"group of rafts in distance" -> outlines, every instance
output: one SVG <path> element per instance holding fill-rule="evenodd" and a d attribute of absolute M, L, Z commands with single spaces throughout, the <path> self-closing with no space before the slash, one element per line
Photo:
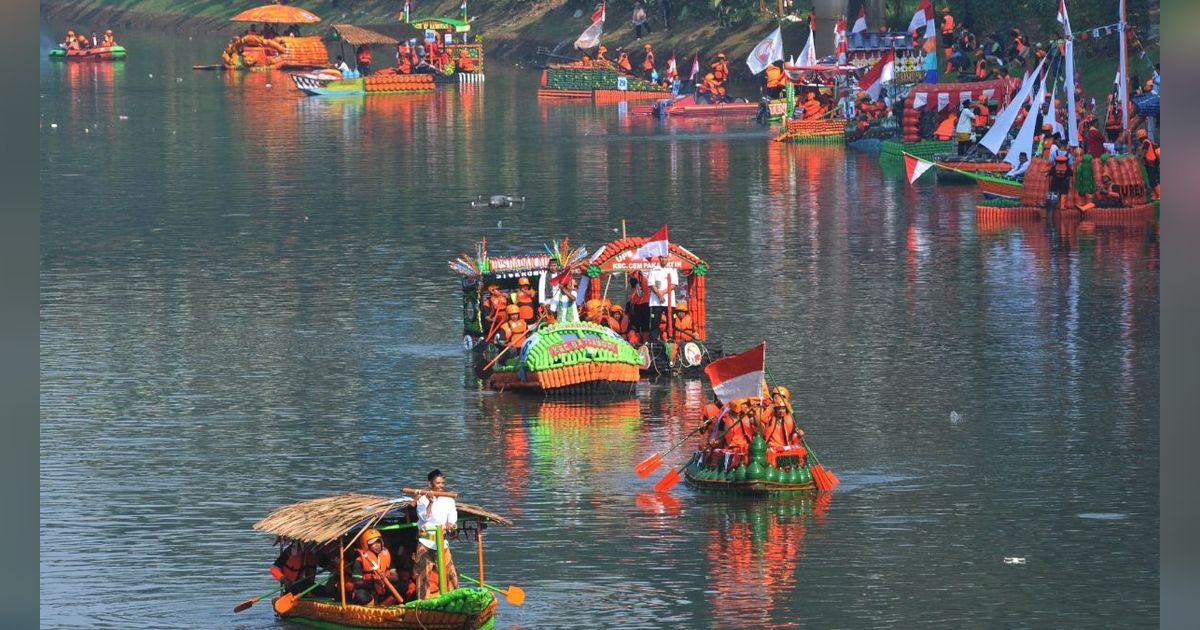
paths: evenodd
<path fill-rule="evenodd" d="M 797 422 L 787 386 L 767 387 L 766 342 L 730 357 L 712 352 L 704 320 L 706 262 L 669 240 L 666 225 L 651 237 L 625 237 L 604 246 L 591 256 L 565 238 L 547 245 L 543 254 L 489 257 L 484 240 L 477 244 L 474 256 L 463 254 L 449 265 L 462 276 L 464 340 L 480 376 L 498 391 L 601 397 L 631 394 L 641 374 L 697 374 L 702 366 L 715 394 L 691 430 L 674 444 L 643 459 L 633 468 L 639 477 L 648 477 L 663 465 L 665 457 L 699 434 L 701 439 L 689 459 L 667 471 L 653 488 L 663 498 L 682 479 L 693 489 L 758 496 L 832 492 L 840 480 L 817 459 Z M 275 590 L 239 603 L 233 610 L 240 613 L 269 596 L 277 616 L 298 621 L 347 627 L 432 628 L 493 628 L 499 594 L 511 605 L 522 606 L 526 593 L 515 584 L 501 588 L 484 581 L 483 535 L 488 525 L 513 525 L 511 520 L 477 506 L 456 502 L 457 493 L 446 490 L 441 472 L 430 472 L 428 489 L 403 488 L 396 498 L 351 493 L 309 500 L 280 508 L 255 524 L 255 528 L 274 535 L 281 551 L 270 571 L 280 584 Z M 478 578 L 459 572 L 450 556 L 448 540 L 469 540 L 476 544 Z M 628 277 L 628 303 L 623 307 L 607 299 L 611 279 L 619 274 Z M 679 349 L 690 344 L 690 355 Z"/>

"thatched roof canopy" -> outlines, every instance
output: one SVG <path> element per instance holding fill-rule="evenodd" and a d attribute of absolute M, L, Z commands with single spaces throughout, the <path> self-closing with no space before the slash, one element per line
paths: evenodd
<path fill-rule="evenodd" d="M 403 510 L 413 503 L 412 498 L 404 498 L 394 503 L 388 503 L 391 499 L 386 497 L 353 493 L 309 500 L 276 509 L 267 516 L 253 525 L 255 529 L 289 539 L 322 544 L 332 541 L 363 526 L 369 520 L 375 520 L 394 512 L 398 517 L 403 515 Z M 512 521 L 504 517 L 475 506 L 458 502 L 456 506 L 460 519 L 466 518 L 512 526 Z"/>
<path fill-rule="evenodd" d="M 399 40 L 369 29 L 346 24 L 337 24 L 332 27 L 337 33 L 341 40 L 353 46 L 364 45 L 397 45 Z"/>

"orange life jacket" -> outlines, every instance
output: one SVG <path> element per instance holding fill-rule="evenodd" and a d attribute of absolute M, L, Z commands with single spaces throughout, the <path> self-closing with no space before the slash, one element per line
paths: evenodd
<path fill-rule="evenodd" d="M 739 418 L 730 413 L 723 420 L 721 428 L 724 432 L 724 446 L 729 449 L 747 451 L 754 434 L 754 420 L 749 417 L 742 417 L 738 425 Z"/>
<path fill-rule="evenodd" d="M 316 560 L 315 553 L 298 544 L 292 544 L 277 560 L 271 572 L 277 579 L 283 579 L 293 583 L 304 577 L 315 575 L 316 571 Z"/>
<path fill-rule="evenodd" d="M 1051 176 L 1060 178 L 1069 176 L 1069 165 L 1065 162 L 1057 162 L 1056 160 L 1051 169 Z"/>
<path fill-rule="evenodd" d="M 1148 138 L 1142 141 L 1142 146 L 1146 149 L 1143 158 L 1147 166 L 1157 166 L 1159 159 L 1159 151 L 1152 141 Z"/>
<path fill-rule="evenodd" d="M 648 50 L 645 55 L 642 65 L 643 70 L 647 71 L 651 71 L 655 69 L 655 64 L 653 52 Z"/>
<path fill-rule="evenodd" d="M 528 330 L 528 324 L 522 319 L 506 321 L 501 325 L 501 329 L 504 333 L 507 346 L 518 349 L 523 345 L 526 339 Z"/>
<path fill-rule="evenodd" d="M 934 135 L 936 139 L 947 140 L 954 136 L 955 125 L 957 121 L 957 115 L 951 114 L 944 119 L 937 127 Z"/>
<path fill-rule="evenodd" d="M 954 18 L 948 14 L 943 16 L 943 20 L 942 31 L 940 31 L 944 34 L 952 34 L 954 30 Z"/>
<path fill-rule="evenodd" d="M 520 309 L 519 315 L 521 319 L 528 320 L 534 318 L 534 309 L 533 305 L 535 301 L 535 297 L 531 290 L 519 290 L 517 296 L 517 303 Z"/>
<path fill-rule="evenodd" d="M 821 109 L 821 104 L 817 99 L 813 98 L 805 101 L 803 107 L 805 111 L 804 118 L 809 119 L 817 117 Z"/>
<path fill-rule="evenodd" d="M 618 65 L 621 71 L 628 74 L 632 72 L 632 66 L 626 53 L 622 52 L 619 57 L 618 61 Z"/>
<path fill-rule="evenodd" d="M 475 60 L 468 54 L 466 49 L 460 49 L 460 54 L 457 61 L 458 68 L 463 71 L 469 72 L 475 70 Z"/>
<path fill-rule="evenodd" d="M 727 62 L 719 61 L 714 61 L 711 66 L 714 77 L 718 82 L 724 82 L 729 76 L 729 71 Z"/>
<path fill-rule="evenodd" d="M 384 583 L 388 572 L 391 567 L 391 560 L 390 553 L 385 546 L 379 554 L 375 554 L 368 549 L 359 549 L 359 558 L 362 568 L 362 582 L 372 588 L 376 596 L 386 596 L 391 594 Z"/>
<path fill-rule="evenodd" d="M 370 51 L 368 47 L 362 46 L 357 53 L 357 59 L 358 63 L 363 64 L 369 65 L 371 62 L 371 55 Z"/>
<path fill-rule="evenodd" d="M 766 68 L 766 72 L 765 76 L 766 80 L 766 87 L 771 88 L 784 87 L 785 83 L 783 78 L 784 76 L 783 72 L 777 65 L 771 65 Z"/>
<path fill-rule="evenodd" d="M 976 78 L 983 79 L 988 76 L 987 63 L 986 59 L 981 59 L 976 62 L 976 66 L 975 73 Z"/>
<path fill-rule="evenodd" d="M 693 320 L 689 312 L 684 314 L 676 318 L 673 324 L 675 339 L 679 341 L 688 341 L 696 339 Z"/>

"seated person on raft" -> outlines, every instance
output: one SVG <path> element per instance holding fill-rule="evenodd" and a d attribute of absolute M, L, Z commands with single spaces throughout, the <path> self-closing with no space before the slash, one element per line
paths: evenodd
<path fill-rule="evenodd" d="M 384 543 L 383 536 L 379 530 L 372 528 L 363 532 L 357 555 L 352 564 L 352 569 L 347 579 L 348 600 L 356 604 L 370 606 L 393 606 L 404 602 L 396 600 L 395 593 L 399 593 L 403 598 L 408 597 L 415 591 L 411 570 L 400 571 L 404 568 L 393 564 L 392 554 Z M 401 556 L 409 556 L 407 552 Z"/>

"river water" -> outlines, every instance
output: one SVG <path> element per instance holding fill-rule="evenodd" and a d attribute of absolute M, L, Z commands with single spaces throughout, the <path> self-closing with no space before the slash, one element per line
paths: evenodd
<path fill-rule="evenodd" d="M 224 74 L 190 69 L 219 61 L 222 39 L 130 32 L 128 61 L 109 64 L 41 62 L 41 617 L 44 627 L 283 628 L 265 601 L 235 616 L 232 606 L 271 588 L 272 539 L 250 525 L 279 505 L 347 490 L 392 495 L 438 466 L 462 499 L 514 518 L 515 527 L 488 529 L 488 582 L 524 588 L 526 604 L 498 607 L 498 628 L 975 627 L 1155 627 L 1158 607 L 1159 245 L 1155 225 L 984 224 L 975 220 L 973 187 L 921 181 L 912 187 L 875 157 L 838 146 L 782 145 L 749 121 L 658 123 L 609 105 L 538 102 L 536 72 L 493 61 L 486 84 L 421 95 L 326 99 L 302 96 L 281 73 Z M 459 281 L 445 263 L 484 236 L 493 255 L 525 252 L 566 234 L 593 249 L 619 234 L 622 219 L 631 234 L 648 235 L 666 222 L 673 239 L 709 261 L 709 330 L 731 351 L 768 340 L 768 370 L 791 390 L 810 442 L 843 482 L 832 496 L 760 500 L 702 495 L 679 485 L 666 498 L 650 492 L 662 469 L 642 480 L 633 466 L 693 427 L 708 384 L 680 378 L 641 383 L 637 400 L 597 405 L 550 402 L 481 391 L 461 349 Z M 476 194 L 527 195 L 523 209 L 472 209 Z M 459 569 L 474 571 L 473 544 L 459 543 Z M 685 461 L 687 448 L 668 454 L 667 465 Z"/>

